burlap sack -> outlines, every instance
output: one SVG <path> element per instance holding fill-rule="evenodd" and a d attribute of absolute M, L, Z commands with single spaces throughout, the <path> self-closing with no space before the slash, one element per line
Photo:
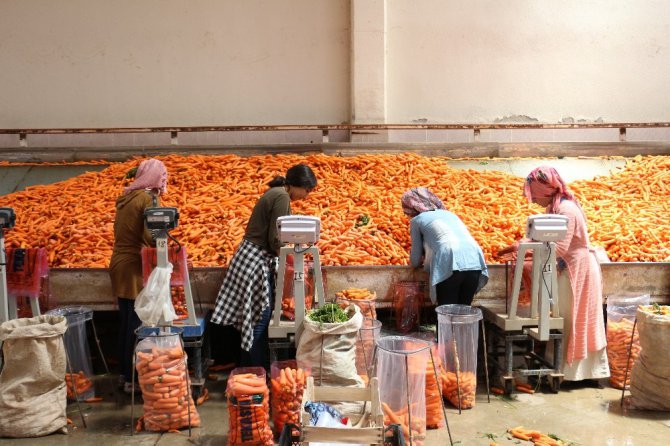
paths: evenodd
<path fill-rule="evenodd" d="M 36 437 L 50 434 L 59 430 L 66 432 L 67 421 L 66 414 L 66 386 L 65 382 L 66 362 L 66 355 L 62 336 L 67 327 L 66 320 L 63 316 L 44 315 L 36 317 L 11 320 L 0 325 L 0 340 L 3 344 L 4 365 L 0 375 L 0 437 Z"/>
<path fill-rule="evenodd" d="M 638 309 L 636 314 L 641 351 L 632 368 L 630 391 L 631 395 L 630 401 L 633 406 L 641 409 L 662 410 L 666 411 L 670 410 L 670 351 L 667 347 L 670 342 L 670 317 L 661 315 L 652 314 Z"/>
<path fill-rule="evenodd" d="M 298 335 L 296 357 L 299 366 L 303 368 L 310 367 L 316 385 L 331 386 L 349 386 L 364 387 L 364 382 L 357 372 L 355 364 L 356 354 L 355 348 L 358 332 L 363 322 L 363 318 L 359 308 L 354 304 L 343 310 L 352 317 L 346 322 L 340 323 L 324 323 L 314 322 L 305 317 L 302 330 Z"/>

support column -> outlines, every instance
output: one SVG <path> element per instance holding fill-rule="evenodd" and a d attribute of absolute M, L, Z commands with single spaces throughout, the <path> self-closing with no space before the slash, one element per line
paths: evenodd
<path fill-rule="evenodd" d="M 386 0 L 351 0 L 351 115 L 353 124 L 379 124 L 386 123 L 387 114 L 386 83 Z M 352 133 L 351 142 L 388 142 L 388 132 L 384 130 L 364 133 Z"/>

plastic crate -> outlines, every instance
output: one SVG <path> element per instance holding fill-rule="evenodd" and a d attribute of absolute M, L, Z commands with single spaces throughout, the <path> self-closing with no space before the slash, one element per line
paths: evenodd
<path fill-rule="evenodd" d="M 38 298 L 40 294 L 41 284 L 41 278 L 48 276 L 49 267 L 45 248 L 6 248 L 6 264 L 7 288 L 8 294 L 15 296 L 21 296 L 33 298 Z"/>
<path fill-rule="evenodd" d="M 173 286 L 183 286 L 187 275 L 187 255 L 186 248 L 182 246 L 181 248 L 174 246 L 168 248 L 168 260 L 173 266 L 173 271 L 171 276 L 170 285 Z M 141 251 L 142 260 L 143 286 L 146 286 L 149 277 L 151 273 L 156 266 L 157 262 L 157 248 L 143 247 Z"/>

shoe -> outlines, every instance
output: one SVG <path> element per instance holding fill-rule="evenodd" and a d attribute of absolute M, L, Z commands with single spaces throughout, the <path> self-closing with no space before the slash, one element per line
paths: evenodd
<path fill-rule="evenodd" d="M 132 394 L 133 390 L 133 383 L 131 382 L 125 382 L 123 386 L 123 389 L 124 393 L 128 394 Z M 135 394 L 141 394 L 141 390 L 138 383 L 136 383 L 134 387 L 134 390 Z"/>
<path fill-rule="evenodd" d="M 124 376 L 120 374 L 117 380 L 117 386 L 119 390 L 123 389 L 126 382 L 126 380 Z"/>

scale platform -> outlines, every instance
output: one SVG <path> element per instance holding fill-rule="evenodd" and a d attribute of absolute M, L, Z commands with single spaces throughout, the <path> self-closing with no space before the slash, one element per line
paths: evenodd
<path fill-rule="evenodd" d="M 530 317 L 530 306 L 525 306 L 519 305 L 517 309 L 517 314 L 515 318 L 510 319 L 506 307 L 505 303 L 499 303 L 489 304 L 488 303 L 480 305 L 485 320 L 493 324 L 507 332 L 521 331 L 527 329 L 532 332 L 539 324 L 539 317 Z M 563 330 L 564 326 L 564 319 L 561 317 L 549 317 L 549 330 Z"/>

